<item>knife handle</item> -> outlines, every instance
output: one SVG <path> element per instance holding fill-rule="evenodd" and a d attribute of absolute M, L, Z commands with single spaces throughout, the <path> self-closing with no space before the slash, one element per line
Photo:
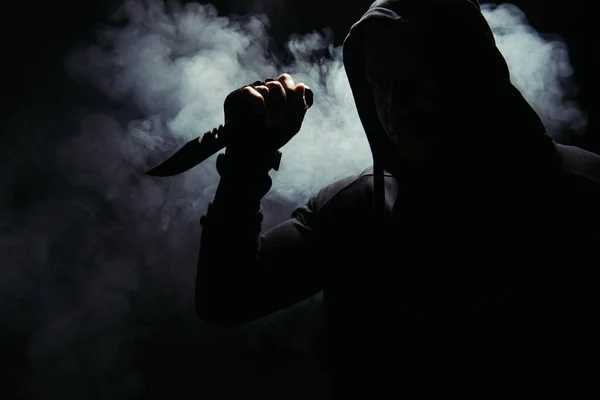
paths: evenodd
<path fill-rule="evenodd" d="M 212 152 L 211 155 L 213 155 L 226 147 L 228 131 L 232 130 L 229 125 L 225 124 L 226 125 L 219 125 L 219 127 L 207 132 L 201 137 L 200 142 L 203 148 L 210 148 Z M 272 165 L 271 166 L 272 170 L 278 171 L 280 166 L 282 155 L 281 151 L 277 150 L 274 154 L 273 159 L 270 161 Z"/>

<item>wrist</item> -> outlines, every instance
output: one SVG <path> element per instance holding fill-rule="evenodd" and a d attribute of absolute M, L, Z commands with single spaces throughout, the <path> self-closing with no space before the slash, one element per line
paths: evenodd
<path fill-rule="evenodd" d="M 266 174 L 272 169 L 278 171 L 282 157 L 282 153 L 278 150 L 261 150 L 259 151 L 245 150 L 232 146 L 227 148 L 225 154 L 221 155 L 217 162 L 217 168 L 221 176 L 227 175 L 248 176 Z"/>
<path fill-rule="evenodd" d="M 213 201 L 215 208 L 231 213 L 240 213 L 245 215 L 259 211 L 262 198 L 269 191 L 272 184 L 269 176 L 265 172 L 264 176 L 259 176 L 255 175 L 246 177 L 237 175 L 228 176 L 224 176 L 219 183 Z"/>
<path fill-rule="evenodd" d="M 206 212 L 201 218 L 201 224 L 203 229 L 207 229 L 212 232 L 222 232 L 232 236 L 234 232 L 249 231 L 260 233 L 261 226 L 263 219 L 262 209 L 260 205 L 260 200 L 257 202 L 246 202 L 242 204 L 233 204 L 215 199 L 210 203 Z"/>

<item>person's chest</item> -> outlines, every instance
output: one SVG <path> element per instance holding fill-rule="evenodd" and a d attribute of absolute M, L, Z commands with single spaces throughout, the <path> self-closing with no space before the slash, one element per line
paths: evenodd
<path fill-rule="evenodd" d="M 542 364 L 552 365 L 549 357 L 569 358 L 569 349 L 562 345 L 567 340 L 571 349 L 589 344 L 592 333 L 597 334 L 591 323 L 590 312 L 597 303 L 591 271 L 595 261 L 592 238 L 582 241 L 583 235 L 572 235 L 579 225 L 567 216 L 557 219 L 550 205 L 543 207 L 510 206 L 501 200 L 478 203 L 474 201 L 439 205 L 432 201 L 405 203 L 390 211 L 385 224 L 377 226 L 366 218 L 354 229 L 348 224 L 334 241 L 325 294 L 325 304 L 331 352 L 340 355 L 349 368 L 376 375 L 397 368 L 403 369 L 403 374 L 420 363 L 418 354 L 431 354 L 435 351 L 439 359 L 451 359 L 464 353 L 478 354 L 477 348 L 487 351 L 503 343 L 506 349 L 517 343 Z"/>

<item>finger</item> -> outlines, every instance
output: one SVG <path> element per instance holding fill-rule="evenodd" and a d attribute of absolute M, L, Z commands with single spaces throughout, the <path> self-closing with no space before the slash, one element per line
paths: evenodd
<path fill-rule="evenodd" d="M 254 89 L 256 92 L 260 94 L 263 99 L 265 112 L 269 109 L 270 103 L 270 98 L 269 91 L 268 87 L 267 87 L 263 85 L 258 85 L 260 86 L 255 86 Z"/>
<path fill-rule="evenodd" d="M 267 86 L 263 85 L 256 85 L 258 86 L 254 86 L 254 90 L 261 94 L 265 100 L 266 102 L 266 95 L 270 94 L 269 93 L 269 90 Z"/>
<path fill-rule="evenodd" d="M 287 95 L 285 90 L 279 81 L 271 81 L 266 84 L 269 90 L 269 104 L 270 108 L 267 109 L 267 117 L 271 117 L 276 123 L 286 117 L 285 116 L 287 111 L 286 100 Z"/>
<path fill-rule="evenodd" d="M 291 103 L 292 111 L 297 112 L 304 110 L 304 111 L 308 109 L 308 105 L 306 99 L 306 94 L 308 87 L 304 83 L 300 83 L 294 86 L 292 97 L 291 95 L 289 101 Z"/>
<path fill-rule="evenodd" d="M 250 86 L 245 86 L 242 90 L 243 97 L 245 101 L 251 105 L 256 114 L 261 115 L 265 115 L 265 101 L 261 93 L 254 88 Z"/>
<path fill-rule="evenodd" d="M 277 80 L 282 86 L 285 89 L 286 93 L 292 91 L 293 91 L 294 87 L 295 87 L 295 83 L 290 74 L 284 73 L 277 78 Z"/>
<path fill-rule="evenodd" d="M 285 140 L 290 140 L 293 135 L 294 135 L 300 130 L 306 113 L 309 107 L 305 98 L 307 92 L 308 86 L 302 83 L 298 83 L 295 87 L 291 95 L 288 96 L 288 103 L 291 103 L 290 106 L 291 113 L 288 118 L 288 123 L 289 131 L 292 136 L 285 138 Z"/>
<path fill-rule="evenodd" d="M 298 84 L 296 85 L 292 77 L 288 74 L 283 74 L 278 77 L 278 80 L 286 90 L 287 98 L 287 106 L 293 113 L 297 113 L 307 108 L 306 103 L 304 99 L 305 93 L 305 84 Z"/>
<path fill-rule="evenodd" d="M 267 127 L 271 127 L 277 123 L 277 116 L 274 112 L 274 109 L 272 95 L 269 88 L 263 84 L 259 86 L 255 86 L 254 89 L 259 92 L 262 96 L 264 100 L 265 104 L 265 122 Z"/>

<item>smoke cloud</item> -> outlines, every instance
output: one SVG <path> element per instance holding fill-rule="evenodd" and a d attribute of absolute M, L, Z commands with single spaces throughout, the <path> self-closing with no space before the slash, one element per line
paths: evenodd
<path fill-rule="evenodd" d="M 557 141 L 561 143 L 568 140 L 570 136 L 584 134 L 589 119 L 574 100 L 578 91 L 573 78 L 573 69 L 570 62 L 568 47 L 563 41 L 556 37 L 546 38 L 529 25 L 525 13 L 515 5 L 508 3 L 498 5 L 487 3 L 480 6 L 495 36 L 497 44 L 508 64 L 511 72 L 511 80 L 541 117 L 550 135 Z"/>
<path fill-rule="evenodd" d="M 273 173 L 274 187 L 264 201 L 266 230 L 280 222 L 320 188 L 344 176 L 360 172 L 371 163 L 371 155 L 354 104 L 342 62 L 341 47 L 334 47 L 331 30 L 291 37 L 287 45 L 295 60 L 286 66 L 271 50 L 267 17 L 257 15 L 240 18 L 220 16 L 212 5 L 165 6 L 161 1 L 126 1 L 118 16 L 129 21 L 126 27 L 102 29 L 96 42 L 73 52 L 65 62 L 67 73 L 81 84 L 94 86 L 96 94 L 61 114 L 47 113 L 45 104 L 16 117 L 13 126 L 14 139 L 10 149 L 0 149 L 3 162 L 0 178 L 4 193 L 0 205 L 0 246 L 3 276 L 0 282 L 0 313 L 2 325 L 26 338 L 27 386 L 32 398 L 111 399 L 158 396 L 163 387 L 193 395 L 217 392 L 219 398 L 259 394 L 264 398 L 324 398 L 325 377 L 319 357 L 320 321 L 318 296 L 292 308 L 239 329 L 225 331 L 203 324 L 194 316 L 193 293 L 200 226 L 199 219 L 213 195 L 218 181 L 213 159 L 180 176 L 165 178 L 146 177 L 143 172 L 172 153 L 178 146 L 223 122 L 222 104 L 229 91 L 253 81 L 287 72 L 312 88 L 317 96 L 300 132 L 285 148 L 280 172 Z M 512 4 L 482 6 L 512 71 L 513 82 L 538 111 L 555 139 L 585 129 L 586 117 L 571 100 L 575 89 L 566 45 L 558 39 L 546 40 L 529 25 L 523 13 Z"/>

